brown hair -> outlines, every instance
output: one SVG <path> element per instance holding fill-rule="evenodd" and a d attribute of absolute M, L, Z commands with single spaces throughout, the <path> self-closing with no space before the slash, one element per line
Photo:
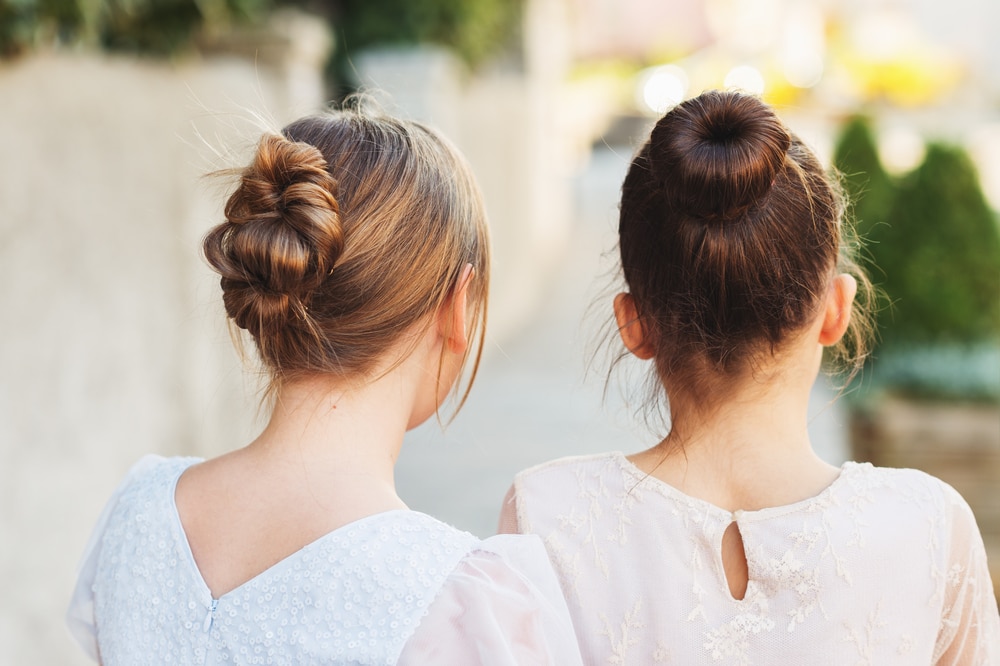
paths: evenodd
<path fill-rule="evenodd" d="M 676 389 L 700 400 L 723 389 L 728 381 L 749 369 L 758 353 L 775 353 L 781 343 L 812 320 L 835 268 L 855 274 L 863 302 L 871 285 L 849 256 L 842 223 L 844 207 L 836 179 L 829 178 L 812 152 L 756 97 L 733 92 L 708 91 L 677 106 L 659 120 L 632 163 L 622 186 L 619 229 L 622 270 L 648 341 L 654 353 L 658 378 L 669 392 Z M 871 319 L 861 303 L 840 352 L 853 373 L 862 364 L 867 350 Z"/>
<path fill-rule="evenodd" d="M 327 372 L 344 377 L 366 376 L 394 343 L 445 303 L 467 263 L 476 271 L 467 295 L 473 324 L 468 331 L 475 358 L 465 395 L 474 378 L 482 348 L 489 277 L 489 243 L 484 206 L 472 172 L 454 147 L 424 125 L 388 117 L 359 107 L 298 119 L 276 135 L 265 135 L 225 207 L 226 221 L 211 229 L 202 246 L 209 264 L 220 274 L 225 308 L 233 322 L 250 333 L 271 379 L 271 388 L 294 378 Z"/>

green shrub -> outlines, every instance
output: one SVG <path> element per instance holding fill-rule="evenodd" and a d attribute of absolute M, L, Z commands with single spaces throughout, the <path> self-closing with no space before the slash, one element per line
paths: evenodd
<path fill-rule="evenodd" d="M 168 55 L 189 47 L 195 35 L 206 29 L 216 31 L 224 29 L 235 23 L 247 23 L 261 20 L 270 8 L 271 0 L 102 0 L 102 10 L 100 18 L 100 40 L 106 49 L 161 55 Z"/>
<path fill-rule="evenodd" d="M 339 85 L 341 95 L 351 92 L 353 79 L 350 55 L 368 47 L 431 43 L 448 47 L 473 67 L 513 45 L 519 32 L 524 0 L 0 0 L 0 58 L 16 56 L 41 42 L 87 42 L 107 49 L 164 56 L 189 48 L 200 31 L 219 32 L 238 22 L 262 20 L 272 6 L 291 5 L 325 17 L 334 31 L 336 50 L 326 70 L 329 81 Z"/>
<path fill-rule="evenodd" d="M 327 78 L 333 85 L 336 97 L 350 94 L 357 83 L 351 60 L 353 55 L 367 48 L 379 46 L 410 46 L 428 43 L 440 45 L 450 49 L 472 67 L 499 53 L 514 43 L 519 32 L 523 0 L 326 0 L 285 0 L 326 16 L 334 28 L 336 49 L 327 69 Z"/>
<path fill-rule="evenodd" d="M 884 291 L 889 304 L 880 311 L 879 323 L 884 346 L 1000 342 L 1000 233 L 995 216 L 984 199 L 976 171 L 967 154 L 959 148 L 938 144 L 930 144 L 922 165 L 902 179 L 885 225 L 875 225 L 870 234 L 869 250 L 879 270 L 876 280 Z"/>
<path fill-rule="evenodd" d="M 875 227 L 885 222 L 896 195 L 896 189 L 893 180 L 883 167 L 878 154 L 877 145 L 870 121 L 867 117 L 859 115 L 849 119 L 842 129 L 836 143 L 834 165 L 841 176 L 842 182 L 851 204 L 851 213 L 857 234 L 862 240 L 868 238 Z"/>
<path fill-rule="evenodd" d="M 861 116 L 851 118 L 840 133 L 833 162 L 841 175 L 863 247 L 863 258 L 880 293 L 877 319 L 880 340 L 864 376 L 864 389 L 854 396 L 862 401 L 873 392 L 887 391 L 923 398 L 1000 400 L 1000 229 L 995 216 L 984 199 L 973 163 L 961 148 L 931 143 L 921 166 L 897 181 L 882 168 L 870 122 Z"/>
<path fill-rule="evenodd" d="M 83 15 L 81 6 L 77 0 L 0 0 L 0 58 L 16 56 L 31 48 L 38 39 L 65 41 L 72 41 L 80 31 L 83 23 Z"/>
<path fill-rule="evenodd" d="M 338 48 L 349 54 L 374 45 L 414 45 L 424 43 L 433 43 L 449 47 L 470 64 L 474 65 L 506 46 L 519 25 L 522 0 L 336 0 L 333 4 L 335 12 L 332 16 L 338 39 Z"/>
<path fill-rule="evenodd" d="M 197 34 L 204 29 L 221 29 L 232 23 L 262 19 L 270 7 L 272 0 L 0 0 L 0 57 L 11 57 L 30 49 L 38 42 L 52 42 L 72 43 L 80 41 L 97 42 L 106 49 L 161 55 L 168 55 L 189 47 Z"/>

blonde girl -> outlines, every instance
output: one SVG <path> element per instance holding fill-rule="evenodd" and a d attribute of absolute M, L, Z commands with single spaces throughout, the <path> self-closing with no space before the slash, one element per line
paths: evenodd
<path fill-rule="evenodd" d="M 87 653 L 105 664 L 574 664 L 579 658 L 566 608 L 541 544 L 535 539 L 500 537 L 483 541 L 421 513 L 409 510 L 397 494 L 392 473 L 406 432 L 437 413 L 471 355 L 474 375 L 483 333 L 489 274 L 489 241 L 483 204 L 470 170 L 454 148 L 427 127 L 359 109 L 301 118 L 277 134 L 264 136 L 225 207 L 225 220 L 205 237 L 203 249 L 208 262 L 220 274 L 224 307 L 233 323 L 248 333 L 269 376 L 273 409 L 265 429 L 249 445 L 211 460 L 149 456 L 135 465 L 109 502 L 88 546 L 68 617 L 70 627 Z"/>

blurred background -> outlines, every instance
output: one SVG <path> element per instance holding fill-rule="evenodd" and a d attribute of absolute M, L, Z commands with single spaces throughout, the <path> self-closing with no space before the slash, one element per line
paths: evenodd
<path fill-rule="evenodd" d="M 1000 4 L 988 0 L 392 0 L 0 0 L 0 581 L 0 664 L 83 664 L 61 624 L 79 556 L 103 504 L 129 466 L 145 452 L 210 456 L 247 443 L 260 427 L 260 377 L 239 362 L 226 330 L 218 286 L 199 254 L 199 239 L 220 217 L 225 188 L 204 173 L 244 162 L 262 130 L 273 129 L 359 89 L 372 91 L 389 109 L 439 127 L 465 151 L 483 186 L 494 234 L 495 262 L 488 340 L 478 381 L 466 407 L 446 429 L 431 421 L 408 435 L 397 477 L 407 503 L 485 537 L 493 532 L 502 497 L 518 469 L 562 455 L 644 448 L 659 440 L 663 431 L 641 419 L 643 367 L 627 365 L 607 384 L 610 299 L 620 285 L 614 255 L 618 188 L 632 154 L 661 112 L 707 88 L 736 87 L 762 95 L 842 178 L 852 198 L 862 254 L 883 294 L 878 301 L 881 342 L 861 378 L 841 393 L 835 380 L 821 380 L 814 389 L 811 434 L 823 458 L 835 463 L 851 458 L 924 469 L 954 484 L 972 504 L 990 552 L 994 581 L 1000 581 L 1000 48 Z"/>

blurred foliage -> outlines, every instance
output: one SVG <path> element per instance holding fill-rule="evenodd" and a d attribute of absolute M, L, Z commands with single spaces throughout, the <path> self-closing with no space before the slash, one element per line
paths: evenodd
<path fill-rule="evenodd" d="M 161 55 L 168 55 L 188 47 L 200 32 L 224 30 L 234 23 L 261 20 L 270 8 L 272 0 L 0 0 L 0 56 L 9 57 L 22 53 L 41 43 L 95 43 L 107 49 Z"/>
<path fill-rule="evenodd" d="M 1000 402 L 1000 346 L 983 343 L 968 345 L 946 344 L 906 346 L 893 347 L 880 354 L 873 374 L 872 389 L 885 390 L 910 398 L 936 400 L 960 400 L 966 402 Z"/>
<path fill-rule="evenodd" d="M 893 306 L 884 310 L 881 323 L 884 344 L 971 343 L 1000 340 L 1000 231 L 994 214 L 985 200 L 974 165 L 964 149 L 933 143 L 928 146 L 923 164 L 901 180 L 885 225 L 875 225 L 870 236 L 872 256 L 885 274 L 881 284 Z"/>
<path fill-rule="evenodd" d="M 350 93 L 356 81 L 351 62 L 352 55 L 371 47 L 406 47 L 421 44 L 436 44 L 450 49 L 470 66 L 474 67 L 511 46 L 519 34 L 524 0 L 287 0 L 330 19 L 335 31 L 336 50 L 328 72 L 328 78 L 338 83 L 341 95 Z"/>
<path fill-rule="evenodd" d="M 496 52 L 509 41 L 509 37 L 519 24 L 521 1 L 511 0 L 339 0 L 339 36 L 347 52 L 356 51 L 374 45 L 413 45 L 423 43 L 433 43 L 449 47 L 469 63 L 474 65 Z"/>
<path fill-rule="evenodd" d="M 470 65 L 477 65 L 510 44 L 519 31 L 523 0 L 0 0 L 0 57 L 10 57 L 29 50 L 38 43 L 93 43 L 112 50 L 167 55 L 189 47 L 200 32 L 221 32 L 234 23 L 261 20 L 274 5 L 294 5 L 326 17 L 336 33 L 338 61 L 347 63 L 351 53 L 374 45 L 411 45 L 434 42 L 452 49 Z"/>
<path fill-rule="evenodd" d="M 0 0 L 0 57 L 16 56 L 31 47 L 39 37 L 69 41 L 81 30 L 84 22 L 83 6 L 76 0 Z"/>
<path fill-rule="evenodd" d="M 918 397 L 1000 400 L 1000 225 L 983 196 L 975 166 L 962 148 L 938 143 L 929 144 L 922 165 L 899 179 L 892 179 L 881 166 L 870 121 L 858 116 L 847 121 L 835 150 L 835 166 L 841 172 L 871 267 L 872 279 L 881 291 L 878 319 L 880 342 L 874 359 L 871 390 L 887 390 Z"/>
<path fill-rule="evenodd" d="M 100 38 L 102 44 L 108 49 L 162 55 L 167 55 L 188 47 L 196 34 L 201 31 L 222 31 L 234 23 L 245 23 L 261 19 L 270 8 L 270 0 L 104 0 L 102 4 Z"/>
<path fill-rule="evenodd" d="M 879 157 L 877 144 L 869 118 L 859 115 L 849 119 L 842 129 L 837 141 L 833 160 L 851 205 L 851 211 L 857 235 L 862 239 L 868 238 L 875 226 L 885 222 L 896 195 L 896 185 L 884 168 Z"/>

